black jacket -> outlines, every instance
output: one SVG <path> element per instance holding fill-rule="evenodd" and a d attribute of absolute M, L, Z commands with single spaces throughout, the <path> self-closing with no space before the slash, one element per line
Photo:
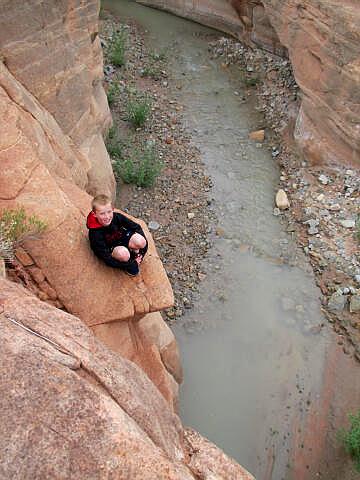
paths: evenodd
<path fill-rule="evenodd" d="M 90 245 L 95 255 L 102 260 L 109 266 L 117 268 L 126 268 L 126 266 L 132 265 L 135 261 L 134 253 L 130 251 L 131 256 L 128 262 L 121 262 L 112 257 L 112 250 L 119 245 L 128 246 L 129 238 L 135 233 L 139 233 L 146 239 L 145 235 L 140 225 L 134 222 L 122 214 L 115 212 L 114 213 L 113 219 L 109 226 L 102 226 L 98 221 L 93 212 L 90 212 L 87 218 L 87 226 L 89 230 L 89 237 Z M 146 246 L 139 252 L 144 256 L 148 248 L 148 243 L 146 240 Z"/>

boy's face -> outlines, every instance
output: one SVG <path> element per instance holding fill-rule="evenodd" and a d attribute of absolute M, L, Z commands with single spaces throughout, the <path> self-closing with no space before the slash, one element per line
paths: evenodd
<path fill-rule="evenodd" d="M 113 218 L 113 208 L 111 204 L 112 203 L 109 203 L 103 206 L 98 206 L 94 211 L 95 216 L 100 224 L 103 226 L 109 226 Z"/>

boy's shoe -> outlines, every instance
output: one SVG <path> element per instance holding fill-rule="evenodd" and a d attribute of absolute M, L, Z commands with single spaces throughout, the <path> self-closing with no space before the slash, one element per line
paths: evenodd
<path fill-rule="evenodd" d="M 139 274 L 139 267 L 137 263 L 135 262 L 132 263 L 124 268 L 125 273 L 130 276 L 135 276 Z"/>

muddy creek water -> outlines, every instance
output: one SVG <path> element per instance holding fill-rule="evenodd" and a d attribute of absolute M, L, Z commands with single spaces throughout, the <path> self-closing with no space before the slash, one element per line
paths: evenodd
<path fill-rule="evenodd" d="M 174 89 L 173 97 L 184 105 L 184 118 L 195 145 L 200 149 L 207 173 L 212 179 L 213 187 L 210 193 L 220 235 L 214 237 L 213 246 L 204 262 L 206 277 L 201 284 L 195 307 L 186 314 L 182 323 L 174 328 L 182 353 L 185 380 L 181 390 L 180 401 L 182 422 L 198 430 L 253 473 L 260 480 L 327 478 L 334 479 L 357 478 L 343 471 L 343 461 L 330 468 L 333 455 L 339 454 L 335 440 L 326 433 L 328 418 L 335 413 L 342 419 L 351 399 L 360 392 L 359 378 L 345 383 L 342 371 L 352 372 L 356 367 L 351 359 L 346 359 L 320 310 L 319 291 L 316 286 L 311 270 L 291 237 L 273 214 L 274 200 L 279 174 L 278 168 L 269 151 L 248 139 L 249 132 L 262 126 L 262 122 L 241 83 L 236 69 L 223 69 L 220 63 L 209 58 L 207 36 L 210 30 L 166 13 L 150 9 L 126 0 L 107 0 L 102 4 L 124 20 L 133 18 L 148 31 L 149 41 L 158 50 L 166 49 L 170 63 L 171 76 L 180 89 Z M 334 375 L 341 384 L 341 393 L 337 391 Z"/>

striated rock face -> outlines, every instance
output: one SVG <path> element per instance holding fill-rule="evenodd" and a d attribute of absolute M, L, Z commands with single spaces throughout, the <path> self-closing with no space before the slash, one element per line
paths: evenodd
<path fill-rule="evenodd" d="M 360 41 L 360 10 L 357 1 L 336 2 L 327 0 L 307 1 L 287 0 L 289 1 L 265 0 L 264 2 L 270 21 L 275 28 L 281 41 L 288 49 L 296 80 L 303 93 L 303 100 L 295 131 L 295 137 L 307 157 L 313 162 L 342 163 L 360 163 L 360 93 L 359 89 L 360 71 L 359 45 Z"/>
<path fill-rule="evenodd" d="M 302 105 L 298 117 L 295 132 L 295 138 L 307 159 L 315 163 L 337 163 L 360 164 L 360 64 L 359 55 L 360 33 L 360 10 L 355 0 L 348 0 L 342 3 L 326 0 L 199 0 L 195 2 L 184 0 L 137 0 L 141 3 L 165 9 L 232 34 L 249 44 L 253 43 L 280 55 L 289 55 L 293 68 L 295 77 L 303 95 Z"/>
<path fill-rule="evenodd" d="M 120 357 L 103 346 L 80 320 L 40 301 L 29 292 L 13 283 L 0 278 L 0 327 L 2 332 L 0 346 L 1 375 L 0 380 L 0 450 L 6 454 L 0 456 L 0 477 L 17 480 L 64 479 L 125 479 L 220 480 L 224 479 L 249 480 L 254 478 L 209 442 L 193 431 L 184 432 L 179 419 L 168 406 L 165 400 L 146 375 L 133 363 Z"/>
<path fill-rule="evenodd" d="M 78 173 L 89 194 L 104 192 L 114 195 L 115 187 L 110 161 L 101 135 L 111 123 L 111 118 L 102 84 L 102 54 L 97 25 L 98 20 L 99 0 L 85 2 L 78 0 L 68 2 L 51 0 L 45 4 L 36 0 L 24 2 L 17 0 L 8 1 L 0 0 L 0 58 L 5 68 L 15 77 L 23 91 L 22 95 L 31 94 L 39 103 L 45 116 L 54 118 L 63 134 L 72 140 L 76 156 L 81 157 L 81 169 Z"/>

